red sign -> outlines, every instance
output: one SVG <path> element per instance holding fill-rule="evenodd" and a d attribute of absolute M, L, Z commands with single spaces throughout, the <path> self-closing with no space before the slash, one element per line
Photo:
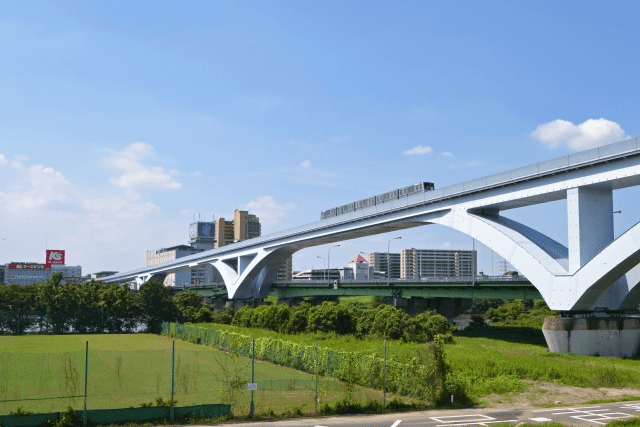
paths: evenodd
<path fill-rule="evenodd" d="M 65 264 L 65 250 L 46 250 L 46 264 Z"/>
<path fill-rule="evenodd" d="M 14 269 L 35 270 L 42 270 L 51 269 L 51 265 L 41 264 L 19 263 L 13 263 L 9 264 L 9 269 Z"/>

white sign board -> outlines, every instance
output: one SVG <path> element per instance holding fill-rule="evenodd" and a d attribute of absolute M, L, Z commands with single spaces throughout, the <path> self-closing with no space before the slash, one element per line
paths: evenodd
<path fill-rule="evenodd" d="M 258 389 L 257 384 L 258 383 L 248 383 L 248 385 L 247 389 L 250 390 L 254 390 L 254 391 Z"/>

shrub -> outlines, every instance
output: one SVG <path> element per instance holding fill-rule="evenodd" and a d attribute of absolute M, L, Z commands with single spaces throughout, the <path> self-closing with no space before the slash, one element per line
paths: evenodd
<path fill-rule="evenodd" d="M 432 311 L 425 311 L 407 320 L 407 327 L 404 335 L 404 339 L 409 342 L 425 342 L 432 341 L 436 335 L 442 335 L 447 343 L 452 341 L 451 328 L 446 318 L 443 316 Z"/>
<path fill-rule="evenodd" d="M 489 308 L 484 316 L 487 318 L 493 323 L 503 322 L 509 320 L 516 320 L 518 317 L 525 309 L 521 301 L 513 300 L 515 301 L 510 301 L 496 308 Z"/>
<path fill-rule="evenodd" d="M 249 306 L 242 306 L 239 310 L 235 312 L 231 325 L 235 326 L 246 327 L 251 327 L 251 320 L 253 312 L 253 308 Z"/>
<path fill-rule="evenodd" d="M 351 310 L 343 305 L 339 305 L 325 300 L 320 306 L 313 307 L 309 310 L 307 330 L 310 332 L 323 332 L 325 333 L 334 332 L 341 335 L 352 333 L 355 331 L 355 323 Z"/>
<path fill-rule="evenodd" d="M 379 308 L 372 323 L 370 333 L 382 337 L 389 339 L 400 339 L 405 332 L 409 316 L 401 310 L 398 309 L 389 305 Z"/>

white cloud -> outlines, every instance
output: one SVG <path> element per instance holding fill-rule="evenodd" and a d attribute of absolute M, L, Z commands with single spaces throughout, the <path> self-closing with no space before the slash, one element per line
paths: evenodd
<path fill-rule="evenodd" d="M 141 240 L 151 249 L 180 239 L 184 230 L 176 229 L 173 219 L 164 214 L 160 208 L 148 200 L 142 200 L 139 194 L 130 189 L 121 194 L 111 187 L 103 188 L 90 187 L 83 181 L 74 184 L 62 173 L 51 167 L 39 165 L 19 167 L 13 172 L 11 182 L 0 182 L 0 215 L 4 220 L 7 244 L 0 246 L 0 256 L 6 259 L 18 259 L 28 261 L 41 261 L 38 256 L 40 246 L 44 256 L 44 242 L 47 238 L 50 246 L 54 245 L 67 250 L 68 263 L 83 266 L 83 274 L 104 269 L 126 270 L 144 264 L 144 251 L 139 250 Z"/>
<path fill-rule="evenodd" d="M 263 196 L 257 198 L 257 199 L 248 203 L 245 208 L 251 213 L 256 215 L 260 220 L 260 222 L 266 225 L 271 226 L 279 224 L 288 214 L 297 207 L 292 201 L 283 205 L 279 204 L 270 196 Z"/>
<path fill-rule="evenodd" d="M 181 188 L 181 184 L 177 182 L 168 174 L 163 171 L 161 167 L 157 167 L 150 170 L 147 169 L 133 172 L 127 172 L 118 178 L 111 178 L 110 182 L 120 187 L 128 189 L 138 188 L 151 189 L 177 189 Z"/>
<path fill-rule="evenodd" d="M 198 176 L 202 175 L 201 174 L 201 171 L 199 170 L 195 170 L 193 173 L 193 175 Z"/>
<path fill-rule="evenodd" d="M 452 245 L 450 241 L 448 241 L 444 242 L 441 246 L 441 248 L 446 249 L 452 248 L 451 247 Z"/>
<path fill-rule="evenodd" d="M 3 154 L 0 154 L 0 166 L 3 166 L 8 164 L 8 162 L 6 158 Z"/>
<path fill-rule="evenodd" d="M 416 147 L 410 149 L 403 152 L 404 155 L 423 155 L 431 153 L 433 151 L 432 147 L 428 146 L 417 145 Z"/>
<path fill-rule="evenodd" d="M 445 151 L 446 152 L 442 152 L 441 155 L 445 157 L 454 157 L 454 156 L 451 152 Z"/>
<path fill-rule="evenodd" d="M 4 205 L 9 213 L 20 216 L 31 216 L 33 210 L 56 203 L 62 203 L 70 201 L 69 192 L 69 183 L 62 174 L 49 167 L 46 168 L 40 165 L 35 165 L 26 170 L 22 168 L 18 171 L 22 176 L 19 178 L 24 181 L 22 186 L 14 186 L 7 192 L 0 192 L 0 204 Z"/>
<path fill-rule="evenodd" d="M 597 119 L 590 119 L 580 124 L 576 125 L 569 121 L 559 119 L 540 125 L 530 135 L 552 148 L 556 148 L 563 144 L 574 150 L 583 150 L 597 147 L 629 138 L 619 124 L 603 118 Z"/>
<path fill-rule="evenodd" d="M 181 184 L 172 178 L 180 173 L 174 169 L 167 172 L 160 166 L 150 168 L 143 165 L 141 161 L 142 157 L 147 157 L 153 154 L 153 147 L 147 143 L 141 142 L 133 142 L 122 151 L 116 152 L 111 152 L 113 155 L 105 160 L 108 165 L 125 172 L 119 177 L 110 179 L 111 183 L 125 189 L 165 189 L 172 190 L 181 188 Z"/>
<path fill-rule="evenodd" d="M 311 166 L 311 162 L 308 160 L 304 161 L 299 165 L 304 168 L 309 168 Z"/>

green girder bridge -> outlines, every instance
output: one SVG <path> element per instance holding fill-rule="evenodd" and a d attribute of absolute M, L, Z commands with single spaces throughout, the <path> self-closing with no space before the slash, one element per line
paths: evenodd
<path fill-rule="evenodd" d="M 481 277 L 475 280 L 461 280 L 457 278 L 423 281 L 407 279 L 393 279 L 389 282 L 385 279 L 379 279 L 367 281 L 340 281 L 312 280 L 278 281 L 271 284 L 269 294 L 275 296 L 280 300 L 297 299 L 307 297 L 330 297 L 367 296 L 417 298 L 459 298 L 482 299 L 542 299 L 540 292 L 525 278 L 496 277 Z M 196 286 L 184 288 L 172 288 L 172 292 L 177 293 L 187 289 L 194 290 L 204 297 L 215 298 L 227 298 L 227 292 L 223 283 L 204 286 Z"/>

